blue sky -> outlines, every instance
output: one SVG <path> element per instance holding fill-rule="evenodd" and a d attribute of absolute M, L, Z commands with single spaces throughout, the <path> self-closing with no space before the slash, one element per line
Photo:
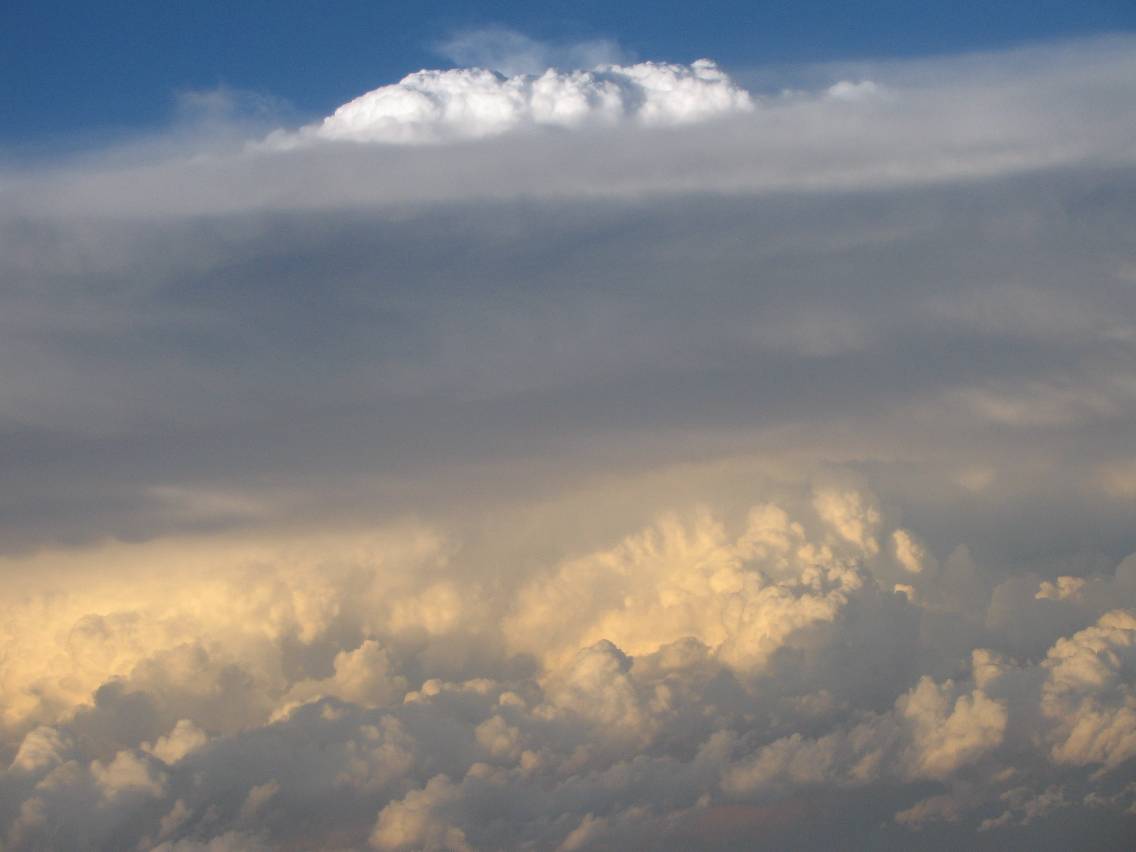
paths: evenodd
<path fill-rule="evenodd" d="M 431 47 L 452 33 L 487 26 L 504 26 L 547 41 L 611 38 L 639 58 L 687 61 L 707 54 L 728 67 L 955 52 L 1136 28 L 1136 4 L 1126 0 L 1015 0 L 913 3 L 902 0 L 867 0 L 855 3 L 814 0 L 698 3 L 682 2 L 463 3 L 453 2 L 392 3 L 349 0 L 322 3 L 251 0 L 240 2 L 153 3 L 136 0 L 84 3 L 55 0 L 7 0 L 0 21 L 0 139 L 8 146 L 73 143 L 167 122 L 179 91 L 226 87 L 276 95 L 305 116 L 322 113 L 353 96 L 416 69 L 445 63 Z"/>

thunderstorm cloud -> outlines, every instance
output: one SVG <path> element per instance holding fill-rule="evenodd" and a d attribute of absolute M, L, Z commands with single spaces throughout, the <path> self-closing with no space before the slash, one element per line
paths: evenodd
<path fill-rule="evenodd" d="M 9 850 L 980 848 L 1125 848 L 1136 834 L 1136 102 L 1136 42 L 1119 36 L 987 54 L 778 71 L 633 60 L 608 43 L 555 47 L 492 31 L 441 45 L 462 67 L 414 72 L 304 124 L 246 116 L 227 91 L 194 95 L 210 117 L 102 151 L 7 161 L 0 177 L 0 845 Z"/>

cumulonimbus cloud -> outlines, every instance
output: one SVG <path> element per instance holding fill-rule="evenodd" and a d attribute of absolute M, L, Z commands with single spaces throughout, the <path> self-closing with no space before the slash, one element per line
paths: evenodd
<path fill-rule="evenodd" d="M 1136 456 L 1136 283 L 1132 40 L 1103 40 L 1023 52 L 801 73 L 816 84 L 764 94 L 741 69 L 732 81 L 709 66 L 631 65 L 581 72 L 427 71 L 345 106 L 337 143 L 315 126 L 285 135 L 293 151 L 249 144 L 149 149 L 4 171 L 0 193 L 0 660 L 0 842 L 7 849 L 247 850 L 292 847 L 404 849 L 805 848 L 1125 848 L 1136 817 Z"/>
<path fill-rule="evenodd" d="M 286 147 L 313 140 L 325 140 L 411 144 L 488 137 L 521 127 L 578 127 L 586 125 L 609 126 L 626 121 L 646 126 L 679 125 L 752 110 L 751 97 L 711 60 L 702 59 L 688 65 L 648 62 L 626 65 L 602 65 L 590 70 L 560 71 L 551 68 L 538 75 L 505 76 L 493 70 L 474 68 L 418 71 L 397 82 L 370 91 L 341 106 L 321 122 L 302 129 L 298 134 L 278 133 L 268 139 L 271 145 Z"/>

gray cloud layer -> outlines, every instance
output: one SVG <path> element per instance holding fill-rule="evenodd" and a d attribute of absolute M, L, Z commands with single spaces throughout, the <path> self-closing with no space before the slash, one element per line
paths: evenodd
<path fill-rule="evenodd" d="M 0 174 L 0 578 L 0 835 L 7 848 L 717 848 L 964 847 L 1122 848 L 1136 818 L 1136 511 L 1136 168 L 1136 69 L 1130 40 L 1113 39 L 990 56 L 844 70 L 808 90 L 756 91 L 752 110 L 676 127 L 514 127 L 493 139 L 399 146 L 320 142 L 294 150 L 171 141 Z"/>

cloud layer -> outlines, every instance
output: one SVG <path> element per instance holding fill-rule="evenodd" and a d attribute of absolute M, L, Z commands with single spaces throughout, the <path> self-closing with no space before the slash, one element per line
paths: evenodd
<path fill-rule="evenodd" d="M 9 844 L 23 847 L 274 848 L 291 844 L 340 848 L 605 848 L 643 841 L 659 847 L 732 846 L 758 830 L 771 846 L 797 838 L 821 846 L 868 794 L 885 827 L 865 826 L 858 842 L 949 844 L 962 824 L 999 846 L 1001 832 L 1034 824 L 1052 811 L 1091 810 L 1100 838 L 1125 829 L 1136 743 L 1136 578 L 1131 557 L 1111 576 L 1009 579 L 993 589 L 964 549 L 916 573 L 883 543 L 916 538 L 883 522 L 870 492 L 823 486 L 783 504 L 756 504 L 736 528 L 703 511 L 684 517 L 672 514 L 608 547 L 521 571 L 516 584 L 428 530 L 394 529 L 364 542 L 324 544 L 313 563 L 280 546 L 213 560 L 207 575 L 116 571 L 109 610 L 90 584 L 28 598 L 6 610 L 11 658 L 3 673 L 4 732 L 13 752 L 2 781 Z M 1040 630 L 1041 656 L 1023 655 L 1016 629 Z M 997 615 L 995 602 L 1016 594 L 1019 605 Z M 1075 836 L 1076 823 L 1055 833 L 1056 846 Z M 155 544 L 141 561 L 155 565 L 163 550 Z"/>
<path fill-rule="evenodd" d="M 994 55 L 799 71 L 793 86 L 760 86 L 762 72 L 629 62 L 589 71 L 425 71 L 351 101 L 324 122 L 276 134 L 209 124 L 69 161 L 9 166 L 0 182 L 0 588 L 0 841 L 6 849 L 333 849 L 1124 848 L 1136 821 L 1136 345 L 1135 68 L 1130 40 L 1116 38 Z"/>

